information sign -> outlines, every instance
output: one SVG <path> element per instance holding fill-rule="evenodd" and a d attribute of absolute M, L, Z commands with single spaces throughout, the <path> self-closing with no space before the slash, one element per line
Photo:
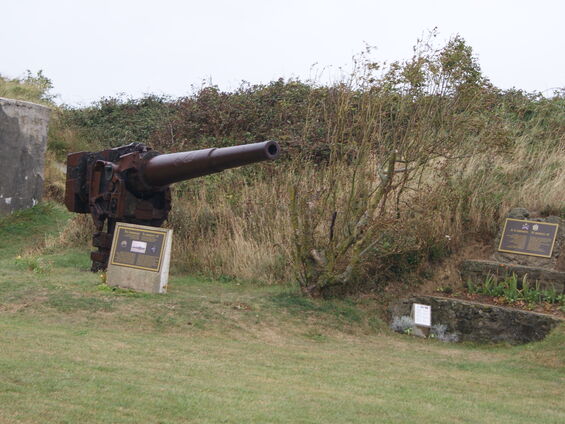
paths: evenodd
<path fill-rule="evenodd" d="M 150 271 L 159 272 L 161 266 L 167 230 L 157 228 L 147 229 L 137 227 L 133 228 L 122 223 L 117 223 L 114 236 L 111 260 L 111 265 L 121 266 L 140 269 Z"/>
<path fill-rule="evenodd" d="M 503 252 L 534 256 L 540 257 L 551 258 L 558 230 L 558 224 L 518 219 L 507 218 L 505 224 L 502 234 L 498 250 Z"/>
<path fill-rule="evenodd" d="M 412 306 L 412 318 L 416 326 L 431 327 L 431 306 L 427 305 L 420 304 L 414 303 Z"/>

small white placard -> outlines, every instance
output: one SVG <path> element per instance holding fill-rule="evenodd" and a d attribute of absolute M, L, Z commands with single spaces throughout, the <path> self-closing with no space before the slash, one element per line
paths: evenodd
<path fill-rule="evenodd" d="M 414 303 L 412 306 L 412 315 L 415 325 L 426 327 L 431 327 L 431 306 L 427 305 L 420 304 Z"/>
<path fill-rule="evenodd" d="M 138 241 L 133 240 L 132 243 L 130 251 L 133 252 L 143 254 L 145 254 L 147 246 L 147 244 L 146 242 Z"/>

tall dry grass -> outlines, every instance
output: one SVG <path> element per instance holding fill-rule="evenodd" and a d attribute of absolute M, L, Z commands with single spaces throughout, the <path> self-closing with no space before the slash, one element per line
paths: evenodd
<path fill-rule="evenodd" d="M 175 190 L 173 208 L 167 224 L 175 229 L 174 246 L 174 258 L 179 267 L 188 271 L 259 281 L 270 283 L 292 280 L 292 272 L 289 261 L 290 257 L 290 240 L 291 234 L 288 207 L 288 188 L 294 172 L 293 168 L 275 169 L 273 165 L 267 164 L 261 166 L 271 172 L 265 172 L 253 182 L 246 181 L 238 171 L 229 171 L 207 179 L 185 182 L 183 188 Z"/>
<path fill-rule="evenodd" d="M 306 234 L 296 234 L 291 221 L 292 187 L 308 194 L 301 217 L 305 221 L 302 230 L 313 229 L 314 237 L 329 240 L 332 226 L 335 233 L 340 222 L 332 222 L 332 211 L 317 203 L 321 198 L 321 182 L 340 185 L 339 195 L 344 202 L 353 169 L 342 163 L 331 170 L 313 164 L 300 166 L 289 165 L 281 167 L 251 183 L 236 171 L 228 171 L 234 175 L 216 176 L 212 182 L 193 181 L 186 184 L 195 187 L 189 191 L 177 190 L 171 215 L 167 224 L 175 230 L 174 261 L 181 269 L 192 272 L 272 283 L 291 282 L 297 279 L 296 237 Z M 382 217 L 377 229 L 379 236 L 390 235 L 396 244 L 390 243 L 389 249 L 381 252 L 380 264 L 375 256 L 369 257 L 366 272 L 381 272 L 383 266 L 393 267 L 404 264 L 403 258 L 394 256 L 414 254 L 427 258 L 431 250 L 438 249 L 445 253 L 455 251 L 463 245 L 467 237 L 478 235 L 487 240 L 495 235 L 509 209 L 519 206 L 540 213 L 561 215 L 565 214 L 565 146 L 561 143 L 556 150 L 543 150 L 534 153 L 518 143 L 510 150 L 496 154 L 483 154 L 453 162 L 450 169 L 454 172 L 446 181 L 430 171 L 421 183 L 424 189 L 417 193 L 407 189 L 400 199 L 403 218 L 396 220 L 396 203 L 389 205 L 389 213 Z M 374 175 L 374 163 L 367 161 L 366 175 Z M 348 218 L 339 214 L 335 221 L 340 220 L 345 232 Z"/>

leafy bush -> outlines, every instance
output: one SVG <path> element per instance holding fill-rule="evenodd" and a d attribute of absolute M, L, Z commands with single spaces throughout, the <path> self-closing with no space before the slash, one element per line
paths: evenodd
<path fill-rule="evenodd" d="M 165 124 L 172 114 L 173 107 L 170 101 L 165 97 L 150 95 L 139 99 L 127 99 L 119 97 L 102 99 L 93 105 L 85 108 L 70 108 L 64 110 L 61 118 L 65 126 L 76 129 L 78 136 L 94 144 L 105 148 L 118 146 L 135 142 L 147 142 L 155 131 Z"/>
<path fill-rule="evenodd" d="M 406 334 L 411 334 L 414 326 L 414 322 L 410 316 L 403 316 L 399 317 L 394 317 L 392 322 L 390 326 L 393 331 Z"/>

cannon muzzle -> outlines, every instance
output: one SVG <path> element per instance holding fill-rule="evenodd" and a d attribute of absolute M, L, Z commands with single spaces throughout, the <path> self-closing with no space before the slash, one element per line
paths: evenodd
<path fill-rule="evenodd" d="M 148 160 L 142 170 L 143 179 L 148 185 L 160 187 L 184 180 L 220 172 L 227 169 L 263 161 L 276 159 L 280 151 L 279 145 L 274 140 L 223 148 L 211 148 L 192 151 L 158 155 Z"/>

